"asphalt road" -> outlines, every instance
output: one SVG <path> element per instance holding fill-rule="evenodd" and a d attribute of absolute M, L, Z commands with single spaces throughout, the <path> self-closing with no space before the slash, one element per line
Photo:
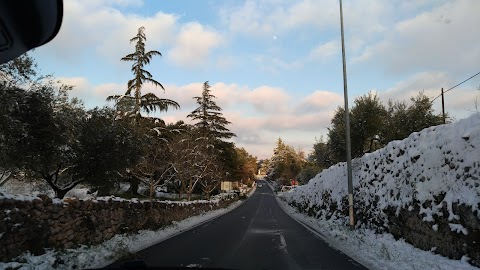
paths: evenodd
<path fill-rule="evenodd" d="M 271 189 L 265 183 L 262 187 L 257 189 L 249 199 L 236 209 L 220 217 L 139 252 L 135 255 L 136 259 L 142 260 L 150 267 L 176 267 L 180 266 L 237 269 L 363 269 L 367 269 L 339 251 L 332 248 L 327 244 L 286 214 L 278 204 Z M 111 266 L 117 266 L 122 262 L 117 262 Z"/>

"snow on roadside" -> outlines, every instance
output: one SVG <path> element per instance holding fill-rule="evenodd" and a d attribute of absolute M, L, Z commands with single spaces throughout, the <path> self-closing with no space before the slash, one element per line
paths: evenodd
<path fill-rule="evenodd" d="M 389 227 L 389 211 L 394 210 L 397 217 L 402 209 L 412 211 L 417 208 L 422 219 L 435 231 L 439 231 L 439 222 L 447 219 L 450 230 L 461 235 L 469 235 L 469 230 L 474 230 L 476 225 L 472 226 L 467 220 L 454 211 L 455 205 L 462 205 L 470 209 L 480 219 L 480 152 L 477 147 L 480 143 L 480 113 L 475 113 L 469 117 L 450 124 L 435 126 L 412 133 L 407 139 L 390 142 L 383 148 L 353 160 L 353 180 L 356 202 L 362 210 L 362 215 L 370 219 L 370 223 L 357 224 L 358 229 L 353 232 L 347 229 L 348 219 L 341 211 L 345 205 L 347 193 L 347 172 L 346 163 L 339 163 L 324 170 L 304 185 L 298 187 L 293 191 L 282 193 L 283 204 L 296 204 L 307 212 L 313 213 L 317 218 L 298 213 L 292 215 L 306 222 L 324 234 L 330 244 L 348 254 L 353 258 L 375 269 L 479 269 L 467 263 L 470 259 L 465 255 L 461 260 L 451 260 L 443 256 L 434 254 L 436 247 L 432 246 L 431 252 L 419 250 L 402 240 L 396 241 L 392 235 L 387 233 L 376 234 L 371 229 L 376 228 L 382 231 Z M 449 211 L 445 215 L 443 211 L 444 207 Z M 289 212 L 295 211 L 288 205 Z"/>
<path fill-rule="evenodd" d="M 117 235 L 101 244 L 93 246 L 81 246 L 77 248 L 61 251 L 50 249 L 43 255 L 36 256 L 29 253 L 26 253 L 17 258 L 17 262 L 4 263 L 0 262 L 0 269 L 6 269 L 11 268 L 21 270 L 65 269 L 101 268 L 106 266 L 123 257 L 127 257 L 150 246 L 168 239 L 185 231 L 195 227 L 229 212 L 241 205 L 244 202 L 240 200 L 233 203 L 226 208 L 211 211 L 195 216 L 186 219 L 155 231 L 149 230 L 143 230 L 133 235 Z M 255 191 L 255 187 L 248 194 L 250 197 Z M 174 203 L 182 203 L 180 202 L 171 202 Z"/>
<path fill-rule="evenodd" d="M 12 194 L 1 192 L 0 192 L 0 199 L 10 199 L 24 201 L 32 201 L 40 198 L 34 195 L 13 194 Z"/>
<path fill-rule="evenodd" d="M 237 201 L 229 206 L 228 208 L 211 211 L 201 215 L 188 218 L 172 225 L 155 231 L 147 230 L 140 231 L 136 234 L 132 235 L 117 235 L 101 244 L 94 246 L 84 246 L 74 249 L 68 249 L 64 251 L 59 251 L 49 250 L 45 254 L 37 256 L 28 253 L 17 258 L 21 263 L 16 262 L 4 263 L 0 263 L 0 269 L 5 269 L 10 267 L 22 270 L 34 270 L 57 268 L 61 269 L 86 268 L 98 268 L 103 267 L 125 256 L 132 254 L 176 235 L 195 226 L 226 213 L 237 207 L 241 202 Z"/>
<path fill-rule="evenodd" d="M 402 240 L 397 241 L 390 233 L 377 234 L 372 230 L 360 228 L 352 231 L 346 226 L 339 225 L 338 222 L 321 218 L 319 219 L 311 217 L 299 212 L 294 208 L 289 205 L 282 199 L 278 199 L 281 206 L 291 217 L 309 226 L 322 235 L 325 241 L 331 246 L 341 251 L 370 269 L 394 269 L 405 270 L 410 269 L 467 270 L 479 270 L 467 262 L 468 258 L 462 258 L 462 260 L 452 260 L 429 251 L 424 251 L 414 247 Z"/>
<path fill-rule="evenodd" d="M 435 218 L 443 215 L 440 210 L 445 203 L 449 211 L 448 221 L 459 219 L 452 209 L 453 204 L 464 205 L 471 208 L 474 213 L 480 218 L 480 152 L 478 148 L 480 144 L 480 113 L 476 113 L 469 117 L 450 124 L 429 127 L 419 132 L 414 132 L 407 139 L 390 142 L 383 148 L 353 160 L 353 185 L 356 190 L 356 197 L 358 202 L 365 206 L 365 215 L 376 218 L 378 222 L 385 221 L 384 227 L 388 227 L 387 221 L 387 214 L 383 211 L 390 207 L 396 209 L 397 213 L 402 209 L 407 209 L 414 206 L 420 207 L 422 216 L 426 222 L 435 222 Z M 347 174 L 346 162 L 342 162 L 324 170 L 312 179 L 305 185 L 299 186 L 295 191 L 284 195 L 287 201 L 306 205 L 307 209 L 314 207 L 320 208 L 320 215 L 324 215 L 331 207 L 342 209 L 342 202 L 348 193 L 346 184 Z"/>

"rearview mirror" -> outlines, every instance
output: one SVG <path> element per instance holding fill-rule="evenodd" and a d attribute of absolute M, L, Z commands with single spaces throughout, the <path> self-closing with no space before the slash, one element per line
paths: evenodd
<path fill-rule="evenodd" d="M 62 0 L 0 0 L 0 64 L 7 62 L 23 54 L 27 51 L 45 44 L 53 39 L 57 34 L 60 28 L 63 16 L 63 4 Z"/>

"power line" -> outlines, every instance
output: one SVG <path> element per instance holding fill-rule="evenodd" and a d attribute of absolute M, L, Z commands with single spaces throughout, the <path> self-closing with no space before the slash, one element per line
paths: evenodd
<path fill-rule="evenodd" d="M 454 86 L 443 92 L 443 94 L 444 94 L 449 91 L 468 81 L 473 78 L 477 76 L 478 75 L 480 75 L 480 72 L 479 72 L 465 80 L 458 84 Z M 432 100 L 432 103 L 438 98 L 443 95 L 441 94 L 439 95 Z"/>

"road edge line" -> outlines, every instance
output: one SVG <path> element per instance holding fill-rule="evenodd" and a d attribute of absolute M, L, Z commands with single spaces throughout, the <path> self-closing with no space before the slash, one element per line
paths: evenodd
<path fill-rule="evenodd" d="M 369 264 L 366 265 L 367 262 L 362 263 L 359 261 L 357 256 L 353 256 L 346 252 L 342 250 L 341 250 L 334 245 L 332 243 L 325 235 L 318 231 L 314 228 L 293 216 L 285 210 L 284 205 L 279 201 L 280 199 L 275 192 L 273 188 L 268 181 L 266 181 L 268 186 L 272 189 L 273 193 L 278 205 L 279 205 L 283 212 L 289 216 L 298 223 L 304 227 L 308 230 L 314 235 L 321 240 L 322 240 L 332 248 L 344 254 L 354 261 L 356 263 L 366 268 L 367 269 L 372 269 L 367 265 Z"/>
<path fill-rule="evenodd" d="M 236 209 L 242 205 L 253 195 L 256 190 L 257 186 L 255 184 L 253 188 L 252 186 L 252 190 L 248 193 L 247 198 L 237 205 L 233 207 L 227 211 L 216 216 L 210 218 L 201 222 L 190 226 L 173 234 L 166 237 L 159 241 L 135 251 L 131 252 L 131 254 L 134 254 L 146 249 L 150 247 L 163 242 L 181 234 L 185 232 L 200 226 L 204 224 L 222 216 Z M 104 264 L 97 268 L 104 268 L 116 262 L 122 258 L 119 258 L 114 260 Z M 186 219 L 190 218 L 195 217 L 200 215 L 195 215 L 197 216 L 191 216 Z M 161 230 L 165 228 L 165 227 L 161 229 L 158 230 Z M 234 201 L 232 204 L 235 203 Z M 221 209 L 216 209 L 219 210 Z M 207 213 L 210 211 L 206 212 Z"/>
<path fill-rule="evenodd" d="M 204 221 L 186 228 L 168 237 L 163 240 L 156 243 L 153 245 L 160 243 L 176 236 L 182 233 L 200 226 L 204 224 L 222 216 L 228 213 L 229 213 L 242 205 L 251 197 L 256 190 L 256 184 L 252 189 L 247 196 L 247 198 L 237 205 L 233 207 L 227 211 Z M 196 216 L 190 216 L 192 217 L 187 217 L 189 218 L 194 217 Z M 219 210 L 221 209 L 216 209 Z"/>
<path fill-rule="evenodd" d="M 322 233 L 314 229 L 314 228 L 300 220 L 291 215 L 285 210 L 284 205 L 280 202 L 280 198 L 278 197 L 270 183 L 267 182 L 269 181 L 266 181 L 268 185 L 274 194 L 277 203 L 283 211 L 285 213 L 293 219 L 309 230 L 318 237 L 326 242 L 328 242 L 327 237 Z"/>

